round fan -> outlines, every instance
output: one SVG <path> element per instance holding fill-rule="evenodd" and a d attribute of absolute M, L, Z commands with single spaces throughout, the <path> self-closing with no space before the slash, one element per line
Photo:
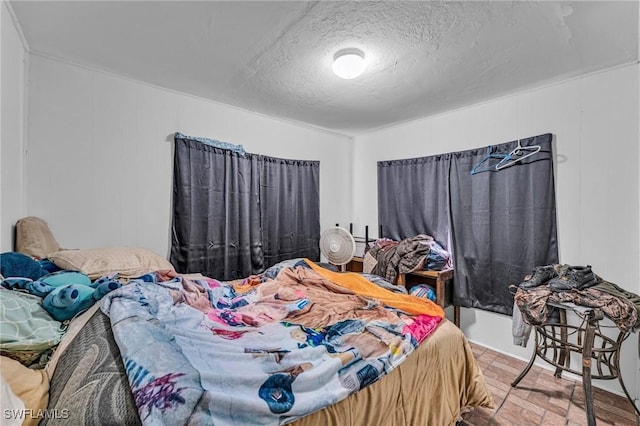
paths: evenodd
<path fill-rule="evenodd" d="M 351 260 L 355 253 L 356 249 L 355 241 L 352 235 L 345 229 L 341 227 L 335 227 L 325 230 L 322 234 L 320 240 L 320 248 L 321 252 L 328 260 L 331 264 L 338 265 L 345 265 Z"/>

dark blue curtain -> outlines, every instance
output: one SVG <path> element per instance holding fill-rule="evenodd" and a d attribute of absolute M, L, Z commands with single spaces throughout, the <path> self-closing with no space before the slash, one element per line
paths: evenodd
<path fill-rule="evenodd" d="M 450 246 L 449 181 L 449 174 L 452 158 L 451 154 L 445 154 L 436 156 L 390 161 L 382 161 L 378 163 L 378 195 L 379 223 L 382 227 L 383 236 L 395 240 L 400 240 L 420 234 L 431 235 L 440 244 L 446 248 Z"/>
<path fill-rule="evenodd" d="M 278 159 L 247 153 L 240 149 L 220 148 L 218 144 L 203 143 L 201 139 L 175 134 L 173 190 L 173 216 L 170 261 L 180 273 L 200 273 L 216 279 L 230 280 L 258 273 L 280 260 L 303 256 L 319 261 L 319 162 Z"/>
<path fill-rule="evenodd" d="M 558 263 L 558 256 L 552 139 L 551 133 L 538 136 L 483 148 L 416 159 L 378 162 L 379 219 L 385 237 L 401 239 L 424 233 L 432 235 L 452 253 L 454 264 L 454 303 L 459 306 L 476 308 L 511 315 L 513 308 L 513 298 L 509 291 L 509 286 L 520 282 L 535 266 Z M 472 175 L 471 170 L 484 159 L 489 151 L 503 155 L 512 152 L 520 142 L 521 146 L 541 146 L 539 152 L 500 170 L 488 166 L 489 171 Z M 499 162 L 499 157 L 491 160 L 493 165 Z"/>
<path fill-rule="evenodd" d="M 263 247 L 264 264 L 267 268 L 283 260 L 301 257 L 306 257 L 318 262 L 320 258 L 319 238 L 320 234 L 319 201 L 319 161 L 290 160 L 262 156 L 260 160 L 260 213 L 262 218 L 267 219 L 262 221 Z"/>

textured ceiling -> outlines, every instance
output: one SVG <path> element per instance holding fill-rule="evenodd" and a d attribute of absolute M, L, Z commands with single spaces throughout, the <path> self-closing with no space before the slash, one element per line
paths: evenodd
<path fill-rule="evenodd" d="M 10 1 L 31 51 L 293 122 L 305 123 L 351 136 L 394 124 L 447 111 L 522 90 L 622 64 L 638 62 L 638 1 L 412 1 L 356 2 L 252 1 L 44 1 Z M 341 80 L 330 71 L 334 53 L 344 47 L 358 47 L 366 53 L 368 66 L 364 74 L 353 80 Z"/>

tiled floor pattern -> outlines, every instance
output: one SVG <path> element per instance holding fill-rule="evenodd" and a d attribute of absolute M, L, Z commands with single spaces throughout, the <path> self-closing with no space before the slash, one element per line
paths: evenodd
<path fill-rule="evenodd" d="M 529 426 L 534 425 L 557 426 L 582 426 L 587 424 L 582 383 L 565 377 L 555 378 L 552 371 L 534 365 L 525 378 L 513 389 L 510 384 L 519 374 L 527 363 L 472 343 L 471 345 L 476 359 L 483 371 L 488 386 L 493 396 L 496 409 L 475 408 L 472 412 L 463 415 L 463 421 L 458 425 L 469 426 Z M 632 406 L 626 398 L 593 387 L 594 409 L 598 426 L 639 426 L 640 423 Z"/>

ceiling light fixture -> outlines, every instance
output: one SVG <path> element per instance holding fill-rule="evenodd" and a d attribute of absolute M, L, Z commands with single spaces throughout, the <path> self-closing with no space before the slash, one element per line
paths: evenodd
<path fill-rule="evenodd" d="M 349 48 L 347 49 L 343 49 L 339 51 L 334 55 L 333 72 L 338 76 L 344 79 L 352 79 L 362 74 L 366 66 L 364 56 L 364 52 L 356 48 Z"/>

